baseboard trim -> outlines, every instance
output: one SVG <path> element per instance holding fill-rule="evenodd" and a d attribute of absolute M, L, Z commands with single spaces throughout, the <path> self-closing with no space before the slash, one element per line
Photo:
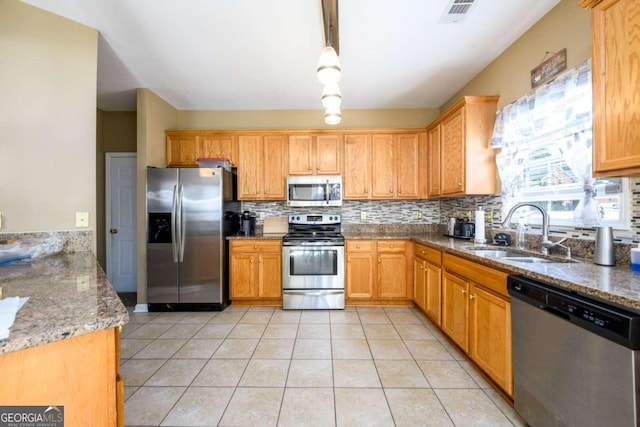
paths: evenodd
<path fill-rule="evenodd" d="M 148 304 L 136 304 L 133 312 L 136 313 L 144 313 L 148 312 Z"/>

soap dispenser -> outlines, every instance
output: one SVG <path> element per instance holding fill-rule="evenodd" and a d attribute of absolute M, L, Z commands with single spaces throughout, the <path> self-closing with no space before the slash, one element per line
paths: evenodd
<path fill-rule="evenodd" d="M 519 249 L 525 249 L 526 247 L 525 233 L 526 229 L 526 219 L 523 215 L 519 219 L 517 228 L 516 229 L 516 248 Z"/>

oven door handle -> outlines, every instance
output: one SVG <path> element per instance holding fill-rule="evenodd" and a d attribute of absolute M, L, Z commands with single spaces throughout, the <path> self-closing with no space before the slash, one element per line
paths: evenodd
<path fill-rule="evenodd" d="M 282 291 L 286 294 L 290 295 L 313 296 L 320 296 L 336 294 L 344 294 L 344 289 L 332 290 L 313 291 L 305 290 L 306 291 L 286 290 Z"/>

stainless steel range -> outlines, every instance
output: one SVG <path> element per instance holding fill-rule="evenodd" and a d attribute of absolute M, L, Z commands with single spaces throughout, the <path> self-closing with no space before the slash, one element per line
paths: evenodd
<path fill-rule="evenodd" d="M 289 216 L 289 233 L 283 237 L 283 309 L 344 309 L 345 304 L 344 279 L 344 237 L 341 233 L 341 222 L 340 215 L 334 214 L 298 214 Z"/>

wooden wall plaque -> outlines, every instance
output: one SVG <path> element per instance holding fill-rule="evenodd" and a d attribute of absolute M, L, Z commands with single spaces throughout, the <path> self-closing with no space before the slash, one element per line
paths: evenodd
<path fill-rule="evenodd" d="M 531 87 L 532 89 L 548 81 L 559 73 L 566 69 L 566 47 L 554 54 L 535 68 L 531 70 Z"/>

